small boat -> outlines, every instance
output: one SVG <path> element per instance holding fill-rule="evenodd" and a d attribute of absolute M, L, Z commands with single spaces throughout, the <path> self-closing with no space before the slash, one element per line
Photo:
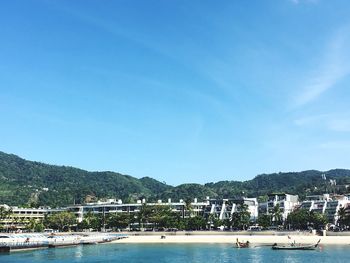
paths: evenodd
<path fill-rule="evenodd" d="M 315 244 L 296 244 L 295 242 L 289 245 L 281 246 L 279 246 L 275 243 L 272 247 L 273 250 L 315 250 L 318 246 L 321 240 L 320 240 Z"/>
<path fill-rule="evenodd" d="M 236 240 L 236 247 L 239 248 L 249 248 L 250 244 L 250 243 L 249 241 L 243 242 L 239 242 L 238 237 Z"/>

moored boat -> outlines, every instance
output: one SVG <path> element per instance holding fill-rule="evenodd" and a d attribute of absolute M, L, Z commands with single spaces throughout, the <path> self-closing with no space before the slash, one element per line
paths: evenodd
<path fill-rule="evenodd" d="M 249 241 L 243 242 L 239 242 L 238 237 L 236 240 L 236 247 L 239 248 L 249 248 L 250 244 L 250 243 Z"/>
<path fill-rule="evenodd" d="M 291 244 L 287 245 L 279 246 L 275 243 L 272 247 L 273 250 L 315 250 L 318 246 L 321 240 L 320 240 L 315 244 L 296 244 L 295 242 Z"/>

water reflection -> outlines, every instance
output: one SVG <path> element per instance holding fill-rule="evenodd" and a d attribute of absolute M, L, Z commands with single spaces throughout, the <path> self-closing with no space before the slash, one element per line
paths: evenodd
<path fill-rule="evenodd" d="M 241 249 L 234 248 L 231 244 L 137 244 L 107 244 L 105 245 L 77 246 L 78 247 L 47 249 L 25 252 L 21 252 L 11 253 L 7 255 L 0 255 L 0 262 L 13 263 L 39 263 L 48 262 L 52 263 L 61 262 L 71 262 L 88 263 L 104 262 L 157 263 L 181 263 L 185 262 L 202 263 L 231 263 L 235 262 L 270 263 L 280 262 L 293 263 L 305 262 L 309 263 L 316 262 L 324 262 L 328 263 L 341 262 L 349 262 L 348 258 L 349 246 L 340 246 L 326 247 L 321 251 L 275 251 L 268 247 Z"/>
<path fill-rule="evenodd" d="M 251 262 L 254 263 L 261 263 L 263 258 L 261 251 L 261 249 L 259 248 L 253 248 L 251 251 Z"/>
<path fill-rule="evenodd" d="M 78 259 L 82 258 L 83 256 L 83 246 L 78 246 L 75 251 L 75 258 Z"/>

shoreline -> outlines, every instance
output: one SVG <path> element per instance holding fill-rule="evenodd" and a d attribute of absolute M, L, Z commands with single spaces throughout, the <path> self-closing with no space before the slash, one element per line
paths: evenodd
<path fill-rule="evenodd" d="M 138 235 L 129 235 L 128 238 L 112 241 L 112 243 L 131 244 L 186 244 L 190 243 L 195 244 L 211 243 L 218 244 L 235 244 L 237 237 L 240 242 L 249 241 L 251 244 L 256 245 L 260 244 L 265 245 L 271 245 L 275 243 L 280 244 L 287 244 L 293 242 L 304 244 L 315 244 L 320 239 L 320 244 L 335 245 L 350 245 L 350 236 L 327 236 L 305 235 L 290 235 L 290 240 L 287 235 L 283 236 L 269 235 L 165 235 L 165 239 L 162 234 L 154 235 Z"/>
<path fill-rule="evenodd" d="M 320 245 L 350 245 L 350 232 L 345 232 L 340 235 L 333 235 L 321 236 L 308 232 L 291 231 L 279 232 L 249 232 L 245 231 L 237 232 L 198 231 L 179 231 L 175 232 L 111 232 L 107 233 L 101 232 L 66 232 L 56 233 L 59 235 L 88 235 L 92 237 L 102 234 L 113 235 L 119 235 L 123 237 L 106 243 L 121 244 L 228 244 L 235 245 L 237 239 L 241 242 L 245 242 L 249 241 L 252 246 L 257 246 L 261 245 L 266 246 L 271 246 L 275 243 L 280 245 L 289 244 L 293 242 L 303 244 L 315 244 L 320 240 Z M 22 248 L 25 250 L 40 249 L 39 247 L 35 248 Z M 23 249 L 16 249 L 16 251 L 20 251 Z"/>

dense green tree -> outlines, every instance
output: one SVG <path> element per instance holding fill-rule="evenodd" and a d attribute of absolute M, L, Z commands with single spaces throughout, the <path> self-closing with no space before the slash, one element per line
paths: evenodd
<path fill-rule="evenodd" d="M 79 223 L 78 226 L 79 229 L 88 229 L 101 230 L 103 227 L 103 215 L 97 214 L 95 214 L 90 211 L 84 215 L 82 222 Z"/>
<path fill-rule="evenodd" d="M 171 215 L 171 219 L 168 223 L 167 227 L 170 228 L 181 230 L 185 230 L 186 228 L 186 219 L 183 218 L 182 214 L 181 214 L 177 212 L 173 212 L 172 210 Z"/>
<path fill-rule="evenodd" d="M 261 216 L 260 214 L 257 220 L 257 223 L 262 227 L 266 228 L 270 226 L 271 226 L 272 222 L 272 216 L 270 215 L 265 214 L 261 214 Z"/>
<path fill-rule="evenodd" d="M 248 226 L 250 222 L 250 213 L 248 210 L 248 206 L 245 204 L 241 204 L 237 206 L 237 211 L 233 213 L 232 214 L 231 218 L 232 224 L 233 227 L 241 229 L 247 229 Z"/>
<path fill-rule="evenodd" d="M 286 225 L 289 228 L 301 230 L 307 230 L 310 228 L 319 229 L 324 228 L 325 224 L 327 223 L 327 219 L 325 215 L 315 212 L 312 211 L 310 212 L 304 209 L 298 209 L 298 210 L 291 212 L 288 216 L 286 221 Z"/>
<path fill-rule="evenodd" d="M 342 228 L 346 225 L 348 220 L 347 219 L 347 215 L 345 207 L 341 207 L 341 209 L 340 207 L 337 213 L 339 226 Z"/>
<path fill-rule="evenodd" d="M 69 212 L 63 211 L 65 212 L 59 212 L 48 216 L 45 223 L 48 228 L 57 229 L 61 231 L 65 231 L 70 230 L 71 227 L 76 224 L 76 219 L 74 214 Z"/>
<path fill-rule="evenodd" d="M 218 218 L 214 218 L 213 223 L 213 225 L 214 229 L 218 229 L 220 227 L 224 226 L 224 221 Z"/>
<path fill-rule="evenodd" d="M 206 229 L 206 221 L 203 217 L 199 216 L 196 216 L 188 218 L 185 219 L 186 225 L 186 230 L 201 230 Z"/>
<path fill-rule="evenodd" d="M 30 219 L 28 223 L 27 221 L 26 228 L 27 230 L 34 231 L 34 230 L 36 223 L 37 223 L 35 219 Z"/>
<path fill-rule="evenodd" d="M 44 224 L 42 222 L 38 222 L 35 226 L 34 228 L 34 232 L 43 232 L 45 228 Z"/>
<path fill-rule="evenodd" d="M 105 219 L 103 215 L 99 214 L 94 214 L 90 221 L 90 227 L 95 230 L 99 230 L 98 231 L 102 230 L 103 227 L 104 229 L 105 223 Z"/>
<path fill-rule="evenodd" d="M 224 220 L 220 220 L 216 214 L 209 214 L 207 221 L 207 227 L 210 231 L 213 227 L 213 229 L 217 229 L 222 226 L 224 226 L 226 222 Z"/>
<path fill-rule="evenodd" d="M 0 220 L 2 220 L 10 218 L 12 214 L 12 208 L 7 208 L 3 206 L 0 206 Z"/>
<path fill-rule="evenodd" d="M 86 230 L 91 228 L 90 225 L 87 220 L 83 219 L 82 221 L 77 224 L 78 229 L 81 230 Z"/>
<path fill-rule="evenodd" d="M 30 219 L 27 223 L 25 227 L 28 230 L 32 232 L 43 232 L 45 227 L 44 226 L 42 222 L 38 220 L 32 219 Z"/>
<path fill-rule="evenodd" d="M 129 226 L 130 224 L 130 219 L 131 221 L 130 214 L 128 213 L 114 213 L 108 215 L 106 221 L 106 226 L 109 228 L 123 229 Z"/>
<path fill-rule="evenodd" d="M 227 229 L 231 229 L 233 225 L 233 222 L 231 217 L 229 218 L 227 218 L 223 220 L 223 224 Z"/>
<path fill-rule="evenodd" d="M 297 230 L 304 230 L 308 228 L 309 216 L 308 210 L 300 209 L 290 213 L 287 217 L 285 224 L 289 226 L 287 227 Z"/>
<path fill-rule="evenodd" d="M 171 227 L 174 225 L 173 214 L 170 207 L 166 205 L 156 205 L 152 207 L 151 206 L 152 212 L 152 213 L 150 217 L 150 221 L 154 224 L 155 228 L 166 228 Z"/>
<path fill-rule="evenodd" d="M 0 221 L 7 221 L 11 218 L 12 214 L 12 209 L 10 208 L 8 208 L 4 206 L 0 206 Z M 3 231 L 4 228 L 1 224 L 0 227 L 0 231 Z"/>
<path fill-rule="evenodd" d="M 310 212 L 309 213 L 309 226 L 313 228 L 314 229 L 323 229 L 327 223 L 328 221 L 327 217 L 323 214 L 316 212 L 312 211 Z"/>
<path fill-rule="evenodd" d="M 139 211 L 136 215 L 137 220 L 140 228 L 143 229 L 144 229 L 145 225 L 148 226 L 149 224 L 149 220 L 151 216 L 152 212 L 152 207 L 149 206 L 145 203 L 143 203 Z"/>

